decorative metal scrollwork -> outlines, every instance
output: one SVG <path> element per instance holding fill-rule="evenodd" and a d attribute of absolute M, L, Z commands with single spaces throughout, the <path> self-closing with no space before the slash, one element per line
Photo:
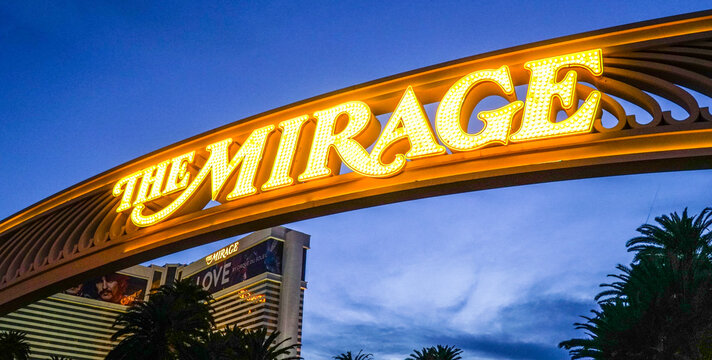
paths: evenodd
<path fill-rule="evenodd" d="M 712 121 L 712 117 L 707 107 L 700 108 L 697 99 L 684 88 L 693 90 L 712 99 L 712 41 L 698 41 L 689 42 L 648 48 L 636 51 L 615 53 L 604 56 L 604 74 L 602 78 L 593 81 L 597 88 L 607 94 L 621 98 L 636 105 L 649 114 L 652 120 L 644 124 L 639 122 L 635 115 L 627 115 L 623 117 L 622 106 L 609 96 L 604 103 L 604 109 L 615 116 L 617 124 L 605 129 L 598 120 L 594 129 L 600 132 L 614 131 L 629 128 L 644 128 L 662 125 L 676 125 L 687 124 L 698 121 Z M 679 106 L 689 115 L 685 118 L 677 119 L 672 116 L 670 110 L 665 110 L 649 93 L 659 96 Z"/>

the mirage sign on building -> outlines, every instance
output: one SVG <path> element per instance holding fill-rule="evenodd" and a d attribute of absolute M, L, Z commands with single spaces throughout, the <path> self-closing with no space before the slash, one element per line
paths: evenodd
<path fill-rule="evenodd" d="M 234 285 L 266 272 L 273 273 L 278 275 L 282 273 L 282 258 L 283 246 L 282 242 L 273 239 L 269 239 L 248 249 L 238 253 L 203 270 L 189 276 L 193 281 L 204 289 L 212 293 L 216 292 Z"/>

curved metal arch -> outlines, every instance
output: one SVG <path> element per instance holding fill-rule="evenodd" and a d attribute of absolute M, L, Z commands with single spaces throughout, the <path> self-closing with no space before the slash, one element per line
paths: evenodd
<path fill-rule="evenodd" d="M 686 88 L 712 98 L 712 12 L 708 11 L 629 25 L 522 46 L 472 57 L 392 76 L 296 103 L 236 122 L 167 147 L 110 170 L 42 201 L 0 222 L 0 313 L 8 312 L 24 303 L 56 292 L 85 277 L 116 270 L 161 255 L 252 230 L 308 218 L 381 204 L 452 193 L 541 182 L 611 175 L 689 169 L 712 168 L 712 116 Z M 605 128 L 599 116 L 589 134 L 511 144 L 431 157 L 409 162 L 404 172 L 389 178 L 370 178 L 350 173 L 262 193 L 173 218 L 147 228 L 137 228 L 124 213 L 116 213 L 120 199 L 112 196 L 112 185 L 121 178 L 161 161 L 208 145 L 228 137 L 245 136 L 250 130 L 354 100 L 365 101 L 376 115 L 392 112 L 407 86 L 412 86 L 422 104 L 436 103 L 456 80 L 475 70 L 510 66 L 515 85 L 527 84 L 528 74 L 521 65 L 529 60 L 586 50 L 600 47 L 603 52 L 604 73 L 598 78 L 582 72 L 576 89 L 577 97 L 585 99 L 594 89 L 602 92 L 602 111 L 610 114 L 616 123 Z M 655 94 L 681 106 L 688 113 L 684 119 L 676 119 L 649 94 Z M 652 122 L 643 125 L 618 99 L 635 104 L 652 117 Z M 172 199 L 160 199 L 156 206 L 164 206 Z M 198 164 L 206 161 L 205 154 L 199 154 Z"/>

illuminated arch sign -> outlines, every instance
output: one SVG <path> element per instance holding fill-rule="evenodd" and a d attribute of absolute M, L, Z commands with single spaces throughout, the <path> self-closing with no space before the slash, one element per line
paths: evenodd
<path fill-rule="evenodd" d="M 435 131 L 443 146 L 436 141 L 430 122 L 412 87 L 407 87 L 382 131 L 378 135 L 379 124 L 368 105 L 361 101 L 351 101 L 252 130 L 242 144 L 236 144 L 232 137 L 205 146 L 207 160 L 193 174 L 187 169 L 197 161 L 196 149 L 140 170 L 117 181 L 113 188 L 113 195 L 122 198 L 116 212 L 130 211 L 130 220 L 138 227 L 151 226 L 181 212 L 184 207 L 191 208 L 190 203 L 204 198 L 225 202 L 298 184 L 292 174 L 302 183 L 337 175 L 342 162 L 350 169 L 362 176 L 376 178 L 392 177 L 404 171 L 407 161 L 437 156 L 446 156 L 446 148 L 453 152 L 473 151 L 491 145 L 506 145 L 510 142 L 524 142 L 591 132 L 595 118 L 600 116 L 601 91 L 591 90 L 581 105 L 577 103 L 577 70 L 587 71 L 589 76 L 600 77 L 603 72 L 601 48 L 526 62 L 523 67 L 531 73 L 525 102 L 517 100 L 510 70 L 506 65 L 493 69 L 477 70 L 457 80 L 447 91 L 439 103 L 434 123 Z M 481 99 L 489 95 L 502 95 L 514 100 L 499 109 L 479 112 L 476 117 L 484 123 L 483 129 L 474 135 L 465 132 L 470 114 L 464 108 L 474 108 L 473 99 Z M 572 113 L 565 119 L 556 123 L 558 109 Z M 515 117 L 521 113 L 520 125 L 512 132 Z M 315 130 L 306 135 L 309 121 L 315 122 Z M 267 147 L 276 149 L 274 156 L 264 156 Z M 146 210 L 153 200 L 157 211 Z M 297 150 L 300 142 L 309 145 Z M 560 72 L 564 72 L 562 80 L 556 80 Z M 301 162 L 305 164 L 304 170 L 297 167 Z M 267 180 L 255 184 L 259 177 Z M 337 130 L 340 120 L 344 125 Z M 228 189 L 227 183 L 236 184 Z M 268 176 L 257 176 L 260 172 Z M 372 146 L 370 153 L 366 148 Z"/>
<path fill-rule="evenodd" d="M 603 30 L 494 52 L 401 74 L 324 95 L 260 114 L 194 137 L 126 163 L 61 192 L 0 222 L 0 313 L 9 311 L 27 301 L 65 289 L 85 278 L 115 271 L 132 264 L 207 242 L 274 225 L 337 212 L 429 196 L 539 182 L 609 175 L 712 167 L 712 115 L 698 101 L 712 98 L 712 12 L 703 12 Z M 501 107 L 472 111 L 488 95 L 506 99 Z M 671 101 L 685 112 L 674 115 L 652 95 Z M 236 246 L 212 255 L 207 261 L 218 262 L 236 250 Z M 482 123 L 479 132 L 468 131 L 470 121 Z M 430 105 L 436 110 L 429 115 L 423 108 Z M 214 199 L 218 206 L 206 206 Z"/>

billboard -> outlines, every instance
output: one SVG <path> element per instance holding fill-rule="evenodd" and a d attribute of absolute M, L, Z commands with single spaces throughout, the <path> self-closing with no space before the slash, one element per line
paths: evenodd
<path fill-rule="evenodd" d="M 143 301 L 148 283 L 147 279 L 116 273 L 99 277 L 93 278 L 68 289 L 63 292 L 65 294 L 128 306 L 132 305 L 136 301 Z"/>
<path fill-rule="evenodd" d="M 239 283 L 253 277 L 266 272 L 270 272 L 276 274 L 281 274 L 283 245 L 281 241 L 270 239 L 263 242 L 211 266 L 188 277 L 192 279 L 205 290 L 213 293 Z"/>

